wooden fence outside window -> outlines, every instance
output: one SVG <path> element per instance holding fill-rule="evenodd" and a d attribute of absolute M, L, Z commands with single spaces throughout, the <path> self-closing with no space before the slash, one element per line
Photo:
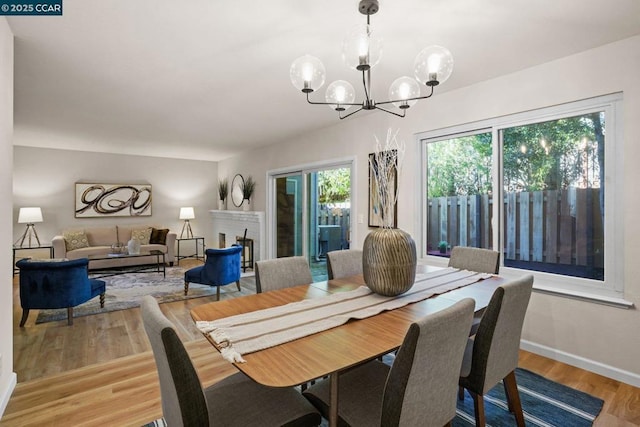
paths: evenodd
<path fill-rule="evenodd" d="M 527 261 L 554 264 L 562 264 L 602 268 L 604 263 L 604 231 L 599 201 L 600 189 L 568 188 L 570 189 L 506 193 L 503 200 L 505 245 L 502 252 L 505 260 Z M 428 199 L 428 209 L 427 252 L 437 251 L 439 242 L 446 241 L 450 247 L 459 245 L 489 248 L 493 246 L 491 229 L 493 196 L 489 195 L 469 195 Z"/>

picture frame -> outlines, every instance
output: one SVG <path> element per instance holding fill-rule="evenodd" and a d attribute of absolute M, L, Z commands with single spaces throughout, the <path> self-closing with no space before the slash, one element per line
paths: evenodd
<path fill-rule="evenodd" d="M 122 217 L 142 217 L 151 216 L 152 212 L 152 186 L 149 184 L 115 184 L 93 183 L 75 183 L 75 201 L 74 214 L 76 218 Z"/>
<path fill-rule="evenodd" d="M 374 168 L 377 168 L 376 153 L 369 153 L 369 179 L 368 226 L 372 228 L 379 228 L 383 226 L 383 219 L 385 214 L 380 202 Z M 396 199 L 398 178 L 397 173 L 397 162 L 393 169 L 392 180 L 393 191 L 392 196 L 394 201 Z M 393 216 L 393 228 L 397 228 L 397 199 L 393 205 L 393 209 L 391 213 Z"/>

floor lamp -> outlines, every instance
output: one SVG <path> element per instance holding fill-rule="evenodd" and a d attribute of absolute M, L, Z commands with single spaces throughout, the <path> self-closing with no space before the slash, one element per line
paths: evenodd
<path fill-rule="evenodd" d="M 194 207 L 180 207 L 180 214 L 179 219 L 185 220 L 184 221 L 180 238 L 185 238 L 185 230 L 186 232 L 186 239 L 193 238 L 193 235 L 189 220 L 195 218 L 194 211 Z"/>
<path fill-rule="evenodd" d="M 22 224 L 26 223 L 27 225 L 25 231 L 21 237 L 15 242 L 15 246 L 24 247 L 24 242 L 28 237 L 28 247 L 32 247 L 32 236 L 34 237 L 38 247 L 40 247 L 40 243 L 39 238 L 35 229 L 35 223 L 44 221 L 40 207 L 23 207 L 25 208 L 20 208 L 18 222 Z"/>

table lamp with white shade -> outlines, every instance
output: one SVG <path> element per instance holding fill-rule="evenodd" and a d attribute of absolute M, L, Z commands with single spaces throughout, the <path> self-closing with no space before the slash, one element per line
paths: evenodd
<path fill-rule="evenodd" d="M 16 242 L 16 246 L 24 247 L 24 242 L 28 237 L 28 247 L 32 247 L 32 235 L 35 239 L 39 248 L 40 246 L 40 242 L 35 227 L 35 223 L 39 222 L 43 222 L 42 212 L 40 207 L 22 207 L 19 212 L 18 223 L 23 224 L 27 224 L 25 231 L 21 237 Z"/>
<path fill-rule="evenodd" d="M 180 238 L 185 238 L 185 230 L 186 232 L 186 238 L 193 238 L 193 235 L 189 220 L 193 219 L 195 218 L 194 211 L 194 207 L 181 207 L 180 212 L 179 219 L 185 220 L 184 222 Z"/>

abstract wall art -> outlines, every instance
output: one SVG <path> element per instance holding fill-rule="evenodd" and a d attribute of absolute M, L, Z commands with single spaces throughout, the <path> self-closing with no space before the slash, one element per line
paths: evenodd
<path fill-rule="evenodd" d="M 75 183 L 75 218 L 113 217 L 126 217 L 151 216 L 152 196 L 152 188 L 150 184 L 110 184 L 88 183 Z"/>

